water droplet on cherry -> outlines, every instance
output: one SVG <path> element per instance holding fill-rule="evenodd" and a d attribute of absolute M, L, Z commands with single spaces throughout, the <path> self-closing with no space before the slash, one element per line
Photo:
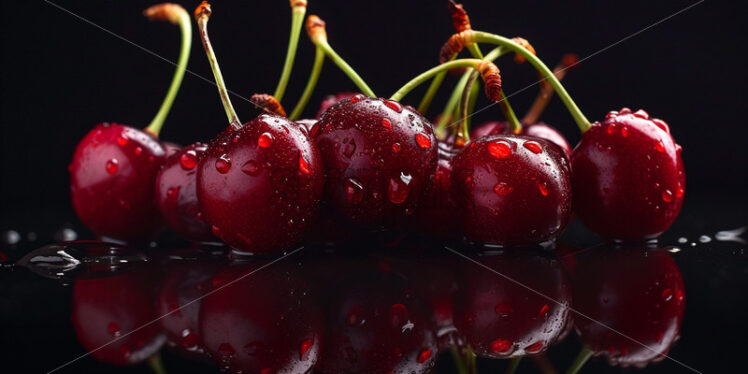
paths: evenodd
<path fill-rule="evenodd" d="M 393 143 L 392 145 L 392 149 L 393 153 L 398 153 L 400 151 L 401 147 L 402 146 L 398 143 Z"/>
<path fill-rule="evenodd" d="M 489 152 L 493 157 L 498 158 L 505 158 L 511 155 L 511 149 L 510 145 L 506 142 L 502 141 L 496 141 L 489 143 L 487 147 Z"/>
<path fill-rule="evenodd" d="M 672 192 L 668 189 L 666 189 L 666 190 L 662 192 L 662 200 L 669 203 L 670 201 L 671 203 L 673 199 L 673 195 Z"/>
<path fill-rule="evenodd" d="M 416 141 L 418 145 L 422 148 L 430 148 L 431 146 L 431 141 L 428 136 L 425 135 L 418 132 L 415 136 Z"/>
<path fill-rule="evenodd" d="M 548 196 L 549 193 L 546 182 L 542 182 L 538 181 L 537 185 L 540 192 L 543 196 Z"/>
<path fill-rule="evenodd" d="M 363 196 L 363 187 L 360 182 L 353 178 L 348 178 L 345 184 L 345 194 L 348 202 L 354 204 L 358 204 L 362 200 Z"/>
<path fill-rule="evenodd" d="M 401 113 L 403 109 L 401 104 L 397 102 L 390 100 L 384 100 L 384 104 L 389 108 L 399 113 Z"/>
<path fill-rule="evenodd" d="M 226 154 L 224 154 L 217 159 L 215 163 L 215 167 L 218 172 L 222 174 L 225 174 L 229 172 L 231 168 L 231 164 L 230 160 Z"/>
<path fill-rule="evenodd" d="M 390 201 L 395 204 L 400 204 L 404 202 L 407 198 L 411 190 L 411 186 L 412 176 L 407 173 L 401 172 L 399 177 L 395 177 L 391 178 L 389 183 L 388 190 L 388 196 Z"/>
<path fill-rule="evenodd" d="M 390 129 L 392 128 L 392 126 L 391 122 L 387 119 L 382 119 L 382 124 L 385 128 Z"/>
<path fill-rule="evenodd" d="M 305 340 L 301 343 L 300 350 L 300 355 L 299 359 L 303 361 L 304 357 L 311 347 L 313 346 L 314 340 L 310 338 Z"/>
<path fill-rule="evenodd" d="M 105 169 L 108 174 L 115 174 L 118 170 L 118 161 L 116 158 L 112 158 L 106 162 Z"/>
<path fill-rule="evenodd" d="M 513 192 L 514 188 L 510 185 L 504 182 L 498 182 L 494 187 L 494 191 L 497 195 L 501 196 L 505 196 Z"/>
<path fill-rule="evenodd" d="M 418 354 L 417 358 L 417 362 L 419 363 L 423 363 L 427 361 L 432 355 L 432 350 L 428 349 L 425 349 Z"/>
<path fill-rule="evenodd" d="M 491 342 L 489 348 L 492 353 L 504 353 L 510 350 L 511 346 L 511 342 L 507 340 L 501 339 L 496 339 Z"/>
<path fill-rule="evenodd" d="M 193 150 L 189 150 L 185 152 L 180 156 L 180 165 L 186 170 L 191 170 L 196 166 L 198 161 L 196 152 Z"/>
<path fill-rule="evenodd" d="M 266 132 L 261 135 L 258 140 L 258 146 L 262 148 L 267 148 L 271 146 L 274 140 L 274 138 L 271 134 Z"/>
<path fill-rule="evenodd" d="M 532 141 L 527 141 L 523 143 L 524 147 L 534 153 L 537 154 L 541 153 L 542 149 L 539 143 Z"/>
<path fill-rule="evenodd" d="M 241 170 L 244 173 L 250 176 L 254 176 L 258 175 L 260 171 L 260 167 L 257 162 L 253 160 L 249 160 L 242 165 Z"/>
<path fill-rule="evenodd" d="M 303 157 L 304 156 L 299 156 L 299 170 L 303 173 L 309 175 L 307 174 L 311 174 L 311 170 L 308 163 Z"/>

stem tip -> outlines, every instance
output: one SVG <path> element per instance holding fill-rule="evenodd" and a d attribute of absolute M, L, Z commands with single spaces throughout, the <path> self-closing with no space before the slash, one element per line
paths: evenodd
<path fill-rule="evenodd" d="M 249 99 L 251 103 L 267 112 L 273 113 L 281 116 L 286 117 L 287 115 L 285 110 L 281 104 L 273 95 L 267 94 L 261 94 L 255 93 Z"/>
<path fill-rule="evenodd" d="M 206 1 L 202 1 L 195 10 L 194 12 L 194 16 L 196 20 L 199 20 L 204 17 L 210 17 L 211 13 L 212 13 L 211 8 L 211 4 Z"/>
<path fill-rule="evenodd" d="M 327 41 L 326 26 L 324 21 L 315 15 L 309 15 L 305 25 L 306 31 L 309 37 L 315 45 L 319 41 Z"/>
<path fill-rule="evenodd" d="M 162 3 L 160 4 L 154 5 L 144 10 L 143 13 L 145 17 L 152 21 L 165 21 L 173 24 L 177 24 L 185 17 L 190 18 L 187 12 L 181 5 L 173 3 Z"/>

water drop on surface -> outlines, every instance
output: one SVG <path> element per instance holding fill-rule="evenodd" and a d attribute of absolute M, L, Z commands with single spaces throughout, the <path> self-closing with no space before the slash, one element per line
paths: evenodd
<path fill-rule="evenodd" d="M 644 119 L 649 119 L 649 114 L 645 111 L 642 109 L 640 109 L 635 112 L 632 114 L 636 117 Z"/>
<path fill-rule="evenodd" d="M 128 141 L 127 137 L 121 136 L 119 138 L 118 136 L 117 143 L 118 145 L 123 146 L 127 145 Z"/>
<path fill-rule="evenodd" d="M 197 334 L 196 334 L 188 329 L 184 329 L 182 332 L 181 344 L 183 348 L 188 349 L 188 350 L 194 348 L 198 345 L 199 338 L 198 338 Z"/>
<path fill-rule="evenodd" d="M 418 354 L 417 361 L 419 363 L 423 363 L 427 361 L 432 355 L 432 350 L 428 349 L 425 349 Z"/>
<path fill-rule="evenodd" d="M 401 172 L 399 177 L 391 178 L 388 188 L 388 196 L 390 201 L 395 204 L 401 204 L 407 199 L 411 189 L 412 175 L 402 172 Z"/>
<path fill-rule="evenodd" d="M 401 113 L 403 109 L 401 104 L 395 101 L 389 100 L 384 100 L 384 104 L 389 108 L 399 113 Z"/>
<path fill-rule="evenodd" d="M 134 154 L 137 155 L 141 155 L 143 150 L 142 147 L 139 146 L 134 149 Z"/>
<path fill-rule="evenodd" d="M 108 174 L 115 174 L 118 170 L 118 161 L 116 158 L 112 158 L 106 162 L 105 169 Z"/>
<path fill-rule="evenodd" d="M 215 167 L 218 172 L 222 174 L 225 174 L 229 172 L 231 168 L 231 164 L 230 160 L 226 154 L 224 154 L 218 158 L 215 163 Z"/>
<path fill-rule="evenodd" d="M 490 343 L 489 348 L 492 353 L 504 353 L 510 350 L 511 346 L 511 342 L 507 340 L 501 339 L 497 339 L 495 340 L 494 340 Z"/>
<path fill-rule="evenodd" d="M 539 143 L 538 143 L 534 141 L 528 141 L 523 143 L 523 146 L 527 149 L 536 154 L 538 154 L 542 152 L 542 148 Z"/>
<path fill-rule="evenodd" d="M 304 156 L 299 156 L 299 170 L 303 173 L 309 175 L 307 174 L 311 174 L 311 170 L 308 163 L 307 162 L 303 157 Z"/>
<path fill-rule="evenodd" d="M 310 338 L 305 340 L 301 343 L 300 350 L 300 355 L 299 359 L 303 361 L 304 357 L 310 348 L 313 346 L 314 340 Z"/>
<path fill-rule="evenodd" d="M 349 203 L 356 204 L 360 203 L 363 197 L 364 193 L 362 184 L 354 178 L 347 178 L 346 182 L 344 187 L 346 198 Z"/>
<path fill-rule="evenodd" d="M 658 152 L 663 153 L 665 152 L 665 148 L 664 144 L 661 140 L 656 143 L 655 148 Z"/>
<path fill-rule="evenodd" d="M 549 192 L 547 186 L 545 182 L 540 182 L 540 180 L 537 184 L 538 188 L 540 192 L 543 196 L 548 196 Z"/>
<path fill-rule="evenodd" d="M 193 150 L 188 150 L 180 156 L 180 164 L 184 170 L 190 170 L 194 168 L 197 164 L 197 155 L 195 151 Z"/>
<path fill-rule="evenodd" d="M 538 317 L 542 318 L 546 316 L 547 316 L 548 313 L 550 308 L 548 304 L 546 304 L 542 306 L 538 314 Z"/>
<path fill-rule="evenodd" d="M 505 196 L 513 192 L 514 188 L 510 185 L 504 182 L 498 182 L 494 187 L 494 191 L 497 195 L 501 196 Z"/>
<path fill-rule="evenodd" d="M 670 201 L 671 203 L 673 199 L 673 195 L 672 192 L 668 189 L 666 189 L 666 190 L 662 192 L 662 200 L 669 203 Z"/>
<path fill-rule="evenodd" d="M 627 126 L 623 126 L 621 129 L 621 135 L 624 137 L 628 137 L 628 128 Z"/>
<path fill-rule="evenodd" d="M 271 146 L 274 140 L 274 138 L 271 134 L 266 132 L 261 135 L 258 139 L 258 146 L 262 148 L 267 148 Z"/>
<path fill-rule="evenodd" d="M 392 125 L 390 121 L 386 119 L 382 119 L 382 124 L 385 128 L 390 129 L 392 128 Z"/>
<path fill-rule="evenodd" d="M 392 146 L 392 152 L 394 153 L 398 153 L 400 151 L 401 147 L 402 146 L 398 143 L 393 143 Z"/>
<path fill-rule="evenodd" d="M 249 160 L 241 167 L 241 171 L 246 174 L 250 176 L 255 176 L 259 174 L 261 169 L 259 165 L 253 160 Z"/>
<path fill-rule="evenodd" d="M 109 334 L 115 337 L 119 337 L 121 333 L 121 330 L 119 326 L 116 322 L 110 322 L 107 327 L 107 332 L 108 330 Z"/>
<path fill-rule="evenodd" d="M 415 136 L 417 144 L 422 148 L 430 148 L 432 144 L 431 145 L 431 141 L 428 136 L 425 135 L 418 132 Z"/>
<path fill-rule="evenodd" d="M 487 147 L 489 152 L 493 157 L 498 158 L 505 158 L 511 155 L 511 148 L 509 144 L 503 141 L 495 141 L 490 143 L 489 143 Z"/>
<path fill-rule="evenodd" d="M 666 302 L 672 299 L 673 295 L 673 293 L 671 289 L 669 288 L 667 288 L 663 290 L 662 295 L 662 299 Z"/>
<path fill-rule="evenodd" d="M 526 350 L 527 352 L 532 353 L 540 351 L 543 347 L 543 342 L 539 341 L 537 342 L 536 342 L 527 347 Z"/>
<path fill-rule="evenodd" d="M 699 238 L 699 242 L 703 243 L 707 243 L 711 242 L 711 238 L 710 237 L 705 235 L 701 235 Z"/>

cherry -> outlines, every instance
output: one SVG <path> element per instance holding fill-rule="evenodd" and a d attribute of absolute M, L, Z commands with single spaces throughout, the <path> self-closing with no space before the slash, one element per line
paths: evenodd
<path fill-rule="evenodd" d="M 154 296 L 154 280 L 148 268 L 139 267 L 133 270 L 108 277 L 76 280 L 73 287 L 71 320 L 80 344 L 97 360 L 114 365 L 129 365 L 142 362 L 158 352 L 165 340 L 156 323 L 152 323 L 156 317 L 153 304 Z"/>
<path fill-rule="evenodd" d="M 321 102 L 315 118 L 319 120 L 324 112 L 328 110 L 330 107 L 339 102 L 346 99 L 349 99 L 358 94 L 359 93 L 353 92 L 344 91 L 329 95 L 323 98 L 322 102 Z"/>
<path fill-rule="evenodd" d="M 574 316 L 576 328 L 585 344 L 595 353 L 605 355 L 612 364 L 643 366 L 649 362 L 662 360 L 679 336 L 685 305 L 685 291 L 680 271 L 670 255 L 662 249 L 651 250 L 632 246 L 616 248 L 609 245 L 582 253 L 572 274 L 574 309 L 581 314 Z"/>
<path fill-rule="evenodd" d="M 456 294 L 454 317 L 458 331 L 464 335 L 465 341 L 477 355 L 492 358 L 507 358 L 542 352 L 557 339 L 563 330 L 571 301 L 571 290 L 561 264 L 554 258 L 538 252 L 518 251 L 473 257 L 478 264 L 464 260 L 459 267 L 461 289 Z"/>
<path fill-rule="evenodd" d="M 407 280 L 392 272 L 374 268 L 366 264 L 352 265 L 346 262 L 348 277 L 336 285 L 329 300 L 325 299 L 326 311 L 326 323 L 325 342 L 317 370 L 323 373 L 425 373 L 433 367 L 438 353 L 434 335 L 430 328 L 429 316 L 423 304 L 410 293 Z"/>
<path fill-rule="evenodd" d="M 185 71 L 191 44 L 191 25 L 188 13 L 180 5 L 165 3 L 148 8 L 144 13 L 150 19 L 168 21 L 179 25 L 182 32 L 182 45 L 179 61 L 169 90 L 157 114 L 147 128 L 143 131 L 127 126 L 111 123 L 102 123 L 86 134 L 78 144 L 69 167 L 71 196 L 73 206 L 82 223 L 96 234 L 126 241 L 135 241 L 147 239 L 153 236 L 161 229 L 163 223 L 155 203 L 153 181 L 159 168 L 166 158 L 166 151 L 157 138 L 179 88 Z"/>
<path fill-rule="evenodd" d="M 458 211 L 457 204 L 453 193 L 451 176 L 453 159 L 460 150 L 448 141 L 438 141 L 438 162 L 433 184 L 427 190 L 423 205 L 416 213 L 416 220 L 419 230 L 429 236 L 445 241 L 457 239 L 459 235 L 458 225 L 455 219 Z"/>
<path fill-rule="evenodd" d="M 319 130 L 315 138 L 319 146 L 328 175 L 325 196 L 334 212 L 349 221 L 368 229 L 388 229 L 394 226 L 395 222 L 412 213 L 420 202 L 426 187 L 435 174 L 437 159 L 437 143 L 430 123 L 417 112 L 394 101 L 370 98 L 358 95 L 350 99 L 344 100 L 328 109 L 319 121 Z"/>
<path fill-rule="evenodd" d="M 461 214 L 464 236 L 471 242 L 494 244 L 505 246 L 533 244 L 551 240 L 561 233 L 568 221 L 571 208 L 571 190 L 569 165 L 561 150 L 547 140 L 517 135 L 493 135 L 473 141 L 456 156 L 453 163 L 452 181 Z"/>
<path fill-rule="evenodd" d="M 298 265 L 282 262 L 270 264 L 266 261 L 253 260 L 236 263 L 226 267 L 212 278 L 213 290 L 202 300 L 199 319 L 199 332 L 206 351 L 223 369 L 235 373 L 308 373 L 317 361 L 321 347 L 321 326 L 316 301 L 307 281 L 299 275 L 303 269 Z"/>
<path fill-rule="evenodd" d="M 575 200 L 575 212 L 587 227 L 606 238 L 624 240 L 637 240 L 656 237 L 672 225 L 682 206 L 685 190 L 685 174 L 681 153 L 682 149 L 671 136 L 668 125 L 660 119 L 651 118 L 643 109 L 632 113 L 627 107 L 619 111 L 611 111 L 602 123 L 595 123 L 583 136 L 572 156 L 572 177 Z"/>
<path fill-rule="evenodd" d="M 217 83 L 222 101 L 231 125 L 212 140 L 197 166 L 197 194 L 205 219 L 212 224 L 213 234 L 231 246 L 241 251 L 263 254 L 277 253 L 286 250 L 298 241 L 314 213 L 320 198 L 324 181 L 320 153 L 306 131 L 286 118 L 275 115 L 262 114 L 241 126 L 232 106 L 207 33 L 207 24 L 211 12 L 209 3 L 203 1 L 195 11 L 202 40 Z"/>
<path fill-rule="evenodd" d="M 156 202 L 161 214 L 171 229 L 186 238 L 195 241 L 215 241 L 210 225 L 205 220 L 196 193 L 196 180 L 198 160 L 204 155 L 208 145 L 200 143 L 194 143 L 176 152 L 168 158 L 155 177 L 156 189 Z"/>

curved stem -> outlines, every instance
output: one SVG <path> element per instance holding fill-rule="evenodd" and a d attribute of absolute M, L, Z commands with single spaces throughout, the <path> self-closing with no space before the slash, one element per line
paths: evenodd
<path fill-rule="evenodd" d="M 521 132 L 522 127 L 520 122 L 512 108 L 502 88 L 500 92 L 500 99 L 498 103 L 501 110 L 507 120 L 509 126 L 513 133 L 518 134 Z M 484 57 L 477 44 L 474 43 L 467 46 L 467 48 L 474 57 L 482 59 L 488 59 Z M 496 58 L 501 54 L 501 50 L 497 48 L 490 52 L 495 52 Z M 475 80 L 478 78 L 474 71 L 470 78 L 471 80 Z"/>
<path fill-rule="evenodd" d="M 525 57 L 546 80 L 548 80 L 563 102 L 574 119 L 582 133 L 586 132 L 590 127 L 590 123 L 552 72 L 541 60 L 522 46 L 507 38 L 481 31 L 474 31 L 475 38 L 476 42 L 490 43 L 503 46 L 512 51 Z"/>
<path fill-rule="evenodd" d="M 553 87 L 544 79 L 535 100 L 523 118 L 521 122 L 527 124 L 532 124 L 537 123 L 542 113 L 545 109 L 550 101 L 554 93 Z M 572 54 L 566 54 L 559 65 L 554 67 L 553 72 L 554 76 L 560 81 L 564 78 L 571 65 L 567 62 L 569 58 L 574 65 L 577 60 L 576 56 Z"/>
<path fill-rule="evenodd" d="M 192 27 L 190 18 L 186 11 L 180 12 L 178 23 L 181 33 L 181 44 L 179 57 L 175 71 L 170 85 L 166 95 L 157 113 L 145 130 L 154 136 L 158 137 L 183 80 L 190 54 L 192 38 Z"/>
<path fill-rule="evenodd" d="M 149 366 L 153 372 L 155 374 L 167 374 L 162 358 L 160 353 L 156 353 L 147 360 Z"/>
<path fill-rule="evenodd" d="M 419 104 L 417 109 L 423 116 L 429 108 L 432 101 L 444 80 L 447 73 L 446 71 L 438 73 L 432 81 L 427 91 Z"/>
<path fill-rule="evenodd" d="M 589 347 L 585 345 L 581 350 L 569 368 L 567 369 L 566 374 L 576 374 L 583 366 L 589 359 L 593 355 L 593 351 Z"/>
<path fill-rule="evenodd" d="M 446 129 L 450 122 L 457 117 L 453 116 L 461 95 L 468 81 L 471 71 L 466 71 L 462 76 L 456 85 L 451 94 L 440 117 L 435 130 L 436 134 L 440 136 L 443 139 L 446 135 Z"/>
<path fill-rule="evenodd" d="M 318 47 L 315 50 L 315 58 L 311 73 L 306 86 L 301 97 L 289 117 L 290 120 L 294 120 L 298 119 L 305 108 L 318 81 L 324 61 L 325 51 Z"/>
<path fill-rule="evenodd" d="M 460 125 L 456 134 L 455 145 L 462 146 L 470 142 L 469 131 L 468 113 L 470 108 L 470 99 L 473 91 L 473 87 L 477 87 L 474 79 L 468 79 L 462 94 L 460 102 Z M 474 71 L 470 74 L 472 75 L 478 73 Z"/>
<path fill-rule="evenodd" d="M 413 89 L 424 82 L 441 72 L 460 67 L 467 67 L 474 68 L 482 61 L 477 59 L 459 59 L 443 63 L 422 73 L 408 82 L 390 97 L 390 100 L 399 101 L 408 93 Z"/>
<path fill-rule="evenodd" d="M 510 358 L 509 364 L 505 372 L 505 374 L 514 374 L 517 370 L 522 358 L 522 356 L 518 356 L 520 357 L 515 357 L 511 359 Z"/>
<path fill-rule="evenodd" d="M 376 97 L 376 96 L 369 86 L 365 82 L 355 71 L 352 67 L 335 52 L 326 40 L 320 40 L 314 43 L 324 51 L 329 58 L 341 69 L 365 95 L 372 97 Z"/>
<path fill-rule="evenodd" d="M 234 109 L 230 99 L 228 93 L 224 80 L 208 35 L 207 27 L 208 21 L 211 12 L 210 5 L 204 2 L 197 8 L 195 17 L 197 21 L 200 37 L 209 61 L 223 106 L 231 126 L 235 129 L 241 128 L 241 123 Z"/>
<path fill-rule="evenodd" d="M 455 346 L 451 346 L 450 348 L 450 352 L 456 368 L 457 373 L 460 374 L 468 374 L 465 362 L 464 361 L 463 357 L 460 353 L 458 348 Z"/>
<path fill-rule="evenodd" d="M 292 8 L 292 23 L 287 52 L 280 80 L 273 95 L 279 102 L 281 101 L 286 89 L 293 66 L 303 21 L 306 10 L 306 6 L 297 6 Z"/>

